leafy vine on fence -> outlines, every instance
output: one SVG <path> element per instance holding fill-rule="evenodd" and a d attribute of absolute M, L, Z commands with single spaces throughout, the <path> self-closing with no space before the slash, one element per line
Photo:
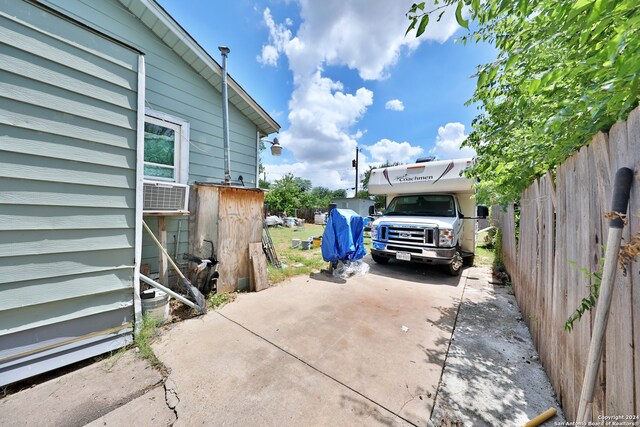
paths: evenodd
<path fill-rule="evenodd" d="M 574 322 L 578 321 L 588 311 L 595 307 L 597 301 L 602 280 L 602 276 L 604 263 L 604 257 L 601 257 L 599 261 L 599 269 L 592 273 L 588 268 L 576 267 L 578 271 L 582 272 L 585 277 L 590 280 L 590 284 L 586 287 L 589 289 L 589 295 L 583 299 L 577 309 L 568 318 L 564 325 L 564 329 L 569 332 L 573 331 Z M 573 260 L 568 263 L 575 266 L 575 262 Z M 603 246 L 603 252 L 606 250 Z"/>
<path fill-rule="evenodd" d="M 599 259 L 599 269 L 593 273 L 588 268 L 575 267 L 580 271 L 590 280 L 590 285 L 588 285 L 589 293 L 587 297 L 583 298 L 578 308 L 570 316 L 564 324 L 564 329 L 570 333 L 573 329 L 574 323 L 580 320 L 585 313 L 595 307 L 599 294 L 602 278 L 604 262 L 604 256 Z M 638 231 L 625 243 L 621 245 L 618 257 L 618 264 L 625 277 L 627 274 L 627 268 L 640 254 L 640 231 Z M 606 248 L 603 245 L 603 254 Z M 572 260 L 570 264 L 576 264 Z"/>

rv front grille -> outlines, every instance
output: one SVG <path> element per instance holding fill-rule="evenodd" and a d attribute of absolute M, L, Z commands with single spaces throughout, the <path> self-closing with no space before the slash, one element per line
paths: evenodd
<path fill-rule="evenodd" d="M 392 243 L 420 245 L 428 245 L 435 246 L 437 241 L 437 229 L 430 227 L 426 227 L 422 225 L 397 225 L 382 225 L 379 232 L 380 240 Z"/>

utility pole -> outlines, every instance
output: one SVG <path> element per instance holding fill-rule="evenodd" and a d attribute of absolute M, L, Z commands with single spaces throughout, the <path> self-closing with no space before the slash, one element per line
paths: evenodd
<path fill-rule="evenodd" d="M 356 147 L 356 153 L 355 160 L 352 161 L 352 165 L 355 169 L 355 189 L 354 198 L 358 197 L 357 196 L 358 190 L 358 161 L 359 149 L 360 148 Z"/>

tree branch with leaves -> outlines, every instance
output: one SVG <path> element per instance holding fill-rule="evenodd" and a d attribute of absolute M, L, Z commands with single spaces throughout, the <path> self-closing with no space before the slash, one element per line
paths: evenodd
<path fill-rule="evenodd" d="M 421 36 L 429 24 L 429 15 L 454 12 L 458 23 L 469 31 L 458 39 L 462 42 L 488 42 L 496 47 L 498 55 L 494 62 L 478 66 L 476 91 L 468 103 L 480 103 L 480 114 L 473 120 L 473 130 L 463 145 L 475 148 L 478 159 L 468 175 L 479 180 L 477 187 L 479 201 L 485 203 L 504 203 L 517 200 L 524 189 L 536 178 L 559 165 L 576 150 L 590 142 L 592 135 L 601 130 L 606 130 L 618 120 L 623 119 L 640 101 L 640 3 L 636 0 L 512 0 L 446 0 L 435 2 L 436 8 L 426 11 L 426 2 L 414 4 L 406 14 L 409 21 L 407 33 L 416 28 L 416 36 Z M 463 18 L 469 16 L 471 23 Z"/>

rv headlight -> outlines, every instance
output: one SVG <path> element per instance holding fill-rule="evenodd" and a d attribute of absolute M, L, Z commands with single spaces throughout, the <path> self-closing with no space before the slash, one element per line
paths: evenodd
<path fill-rule="evenodd" d="M 453 245 L 453 241 L 454 237 L 452 229 L 440 229 L 439 232 L 439 246 L 442 247 L 452 247 Z"/>
<path fill-rule="evenodd" d="M 378 236 L 378 230 L 379 226 L 377 225 L 373 225 L 372 223 L 370 233 L 371 237 L 373 240 L 377 240 Z"/>

